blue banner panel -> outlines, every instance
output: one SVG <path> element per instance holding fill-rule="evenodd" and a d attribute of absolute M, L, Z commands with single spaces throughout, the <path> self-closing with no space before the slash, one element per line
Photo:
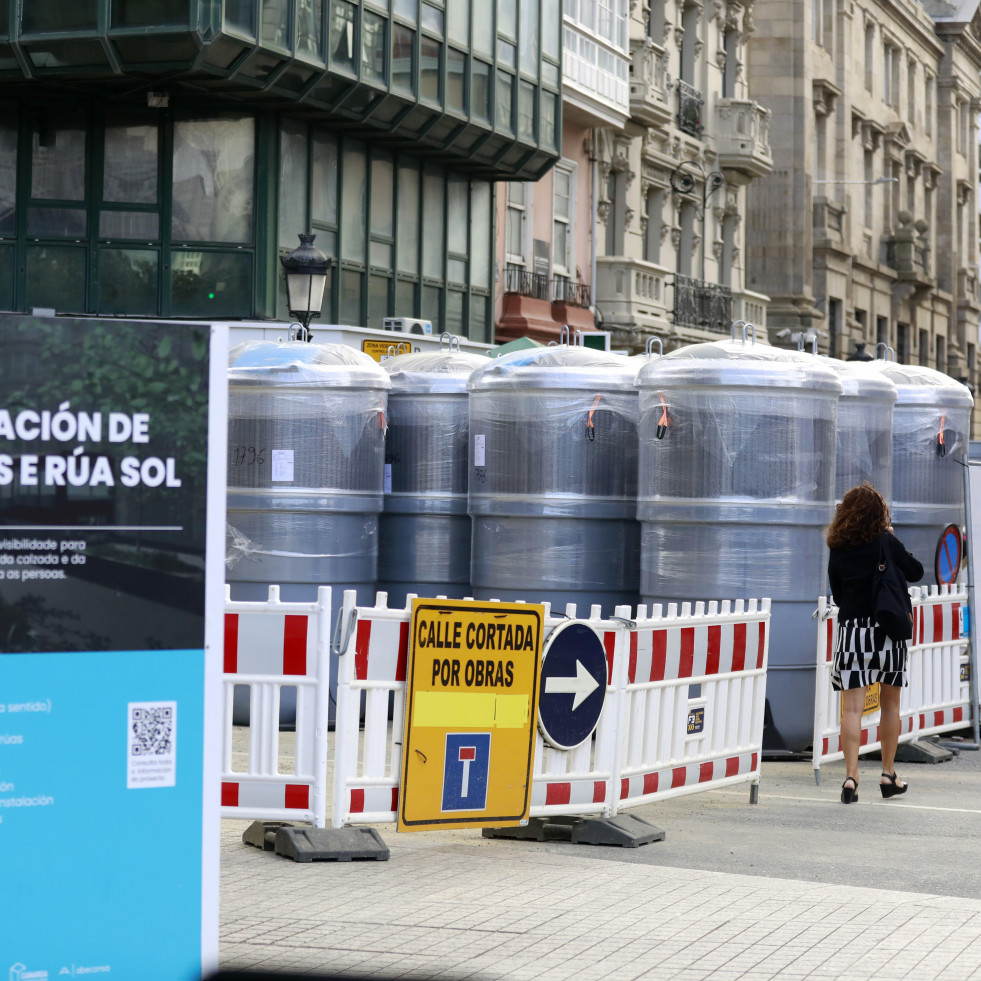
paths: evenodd
<path fill-rule="evenodd" d="M 171 981 L 200 977 L 202 760 L 204 651 L 0 656 L 0 852 L 3 856 L 3 912 L 0 918 L 0 979 L 18 965 L 35 980 L 94 975 Z M 149 705 L 170 709 L 152 727 L 140 722 L 138 707 L 147 715 Z"/>

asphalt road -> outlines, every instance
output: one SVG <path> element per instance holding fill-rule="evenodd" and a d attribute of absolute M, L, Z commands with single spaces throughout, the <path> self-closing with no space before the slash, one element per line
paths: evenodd
<path fill-rule="evenodd" d="M 576 849 L 579 855 L 597 860 L 644 864 L 972 898 L 981 898 L 981 753 L 964 750 L 944 763 L 898 763 L 897 772 L 911 783 L 907 795 L 883 801 L 877 787 L 881 761 L 868 755 L 860 759 L 859 802 L 847 806 L 840 803 L 840 786 L 844 776 L 844 762 L 825 764 L 821 770 L 821 784 L 816 786 L 811 761 L 764 761 L 758 804 L 750 804 L 748 785 L 699 793 L 634 809 L 630 812 L 665 830 L 665 840 L 634 848 L 576 845 L 563 842 L 532 843 L 508 842 L 510 848 L 555 850 Z"/>

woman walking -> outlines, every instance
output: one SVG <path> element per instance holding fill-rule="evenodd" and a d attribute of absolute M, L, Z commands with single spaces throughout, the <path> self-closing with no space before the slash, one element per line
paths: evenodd
<path fill-rule="evenodd" d="M 881 553 L 901 571 L 908 582 L 917 582 L 924 576 L 923 566 L 893 534 L 889 510 L 883 496 L 868 482 L 846 491 L 826 534 L 830 552 L 828 571 L 832 595 L 839 610 L 832 677 L 833 689 L 842 692 L 841 738 L 847 774 L 840 793 L 843 804 L 858 801 L 858 761 L 861 733 L 861 721 L 869 684 L 880 683 L 880 735 L 882 766 L 880 790 L 884 799 L 906 792 L 908 784 L 896 776 L 894 763 L 900 731 L 900 692 L 907 683 L 907 642 L 892 640 L 874 619 L 874 577 Z"/>

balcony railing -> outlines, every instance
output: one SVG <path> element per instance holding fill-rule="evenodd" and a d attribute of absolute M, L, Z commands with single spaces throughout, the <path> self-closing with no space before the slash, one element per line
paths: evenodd
<path fill-rule="evenodd" d="M 536 299 L 550 301 L 551 296 L 550 280 L 548 274 L 532 273 L 520 266 L 508 265 L 505 274 L 505 293 L 516 294 Z"/>
<path fill-rule="evenodd" d="M 703 119 L 704 98 L 701 92 L 682 80 L 678 80 L 678 125 L 681 130 L 691 135 L 701 137 L 704 128 Z"/>
<path fill-rule="evenodd" d="M 506 267 L 504 293 L 521 295 L 534 299 L 566 304 L 572 306 L 586 308 L 590 307 L 590 284 L 560 276 L 550 278 L 547 274 L 530 272 L 522 267 L 513 264 Z"/>
<path fill-rule="evenodd" d="M 674 278 L 674 321 L 677 326 L 694 327 L 717 333 L 727 334 L 731 331 L 732 291 L 728 287 L 707 284 L 699 280 L 676 274 Z"/>
<path fill-rule="evenodd" d="M 590 307 L 590 285 L 579 281 L 573 281 L 566 277 L 555 277 L 552 281 L 552 301 L 556 303 L 563 303 L 574 307 L 586 308 Z"/>

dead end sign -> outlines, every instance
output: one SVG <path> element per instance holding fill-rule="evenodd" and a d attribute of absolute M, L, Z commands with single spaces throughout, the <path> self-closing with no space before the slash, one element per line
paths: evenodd
<path fill-rule="evenodd" d="M 539 670 L 545 607 L 531 604 L 415 599 L 412 608 L 398 821 L 399 831 L 433 828 L 463 828 L 515 826 L 528 821 L 538 697 Z"/>

